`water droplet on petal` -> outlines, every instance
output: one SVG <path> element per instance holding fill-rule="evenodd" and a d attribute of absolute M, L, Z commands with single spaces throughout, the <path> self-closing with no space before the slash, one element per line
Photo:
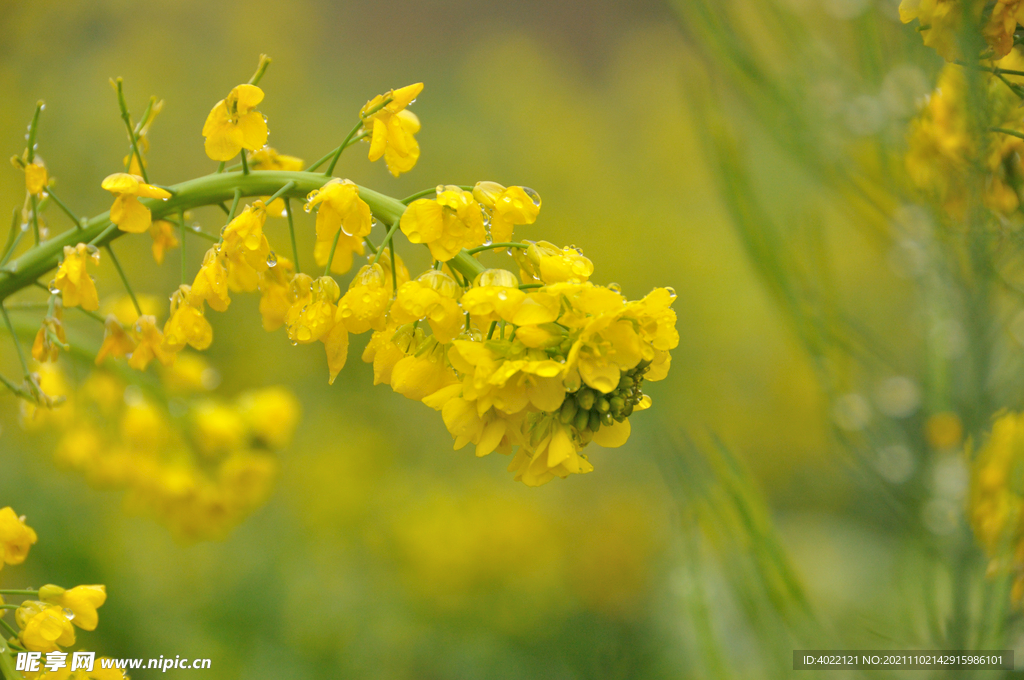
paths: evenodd
<path fill-rule="evenodd" d="M 534 190 L 528 187 L 522 187 L 523 191 L 530 197 L 535 206 L 539 207 L 541 204 L 541 199 L 538 193 Z"/>
<path fill-rule="evenodd" d="M 56 295 L 61 294 L 61 290 L 57 287 L 54 280 L 51 280 L 48 285 L 48 289 L 51 294 Z"/>
<path fill-rule="evenodd" d="M 277 265 L 278 261 L 276 254 L 272 250 L 267 257 L 266 263 L 268 267 L 272 268 Z"/>
<path fill-rule="evenodd" d="M 609 289 L 617 293 L 621 293 L 621 286 L 616 283 L 609 283 L 607 286 Z M 576 264 L 573 265 L 573 270 L 576 271 Z"/>
<path fill-rule="evenodd" d="M 75 619 L 75 613 L 70 609 L 65 607 L 62 611 L 66 619 L 70 621 Z"/>

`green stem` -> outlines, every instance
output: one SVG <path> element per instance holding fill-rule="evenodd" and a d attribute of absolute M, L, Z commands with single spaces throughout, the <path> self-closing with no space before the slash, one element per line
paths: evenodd
<path fill-rule="evenodd" d="M 28 596 L 34 596 L 38 597 L 39 591 L 37 590 L 30 590 L 8 589 L 0 589 L 0 595 Z"/>
<path fill-rule="evenodd" d="M 532 289 L 541 288 L 546 285 L 542 283 L 532 283 L 530 284 L 521 284 L 517 287 L 521 290 L 525 290 Z"/>
<path fill-rule="evenodd" d="M 367 237 L 364 237 L 363 241 L 373 254 L 376 255 L 379 251 L 378 247 Z"/>
<path fill-rule="evenodd" d="M 131 299 L 138 315 L 142 317 L 143 313 L 141 307 L 119 262 L 109 242 L 105 246 L 110 257 L 123 283 L 123 284 Z"/>
<path fill-rule="evenodd" d="M 21 607 L 21 605 L 13 604 L 0 604 L 0 609 L 17 609 Z"/>
<path fill-rule="evenodd" d="M 12 209 L 12 219 L 10 228 L 8 234 L 6 243 L 2 252 L 2 262 L 0 262 L 0 266 L 6 262 L 17 241 L 17 237 L 20 232 L 19 221 L 19 212 L 17 208 Z"/>
<path fill-rule="evenodd" d="M 221 173 L 225 170 L 226 161 L 221 161 L 218 166 L 217 173 Z"/>
<path fill-rule="evenodd" d="M 248 82 L 250 85 L 257 85 L 265 74 L 267 69 L 271 63 L 271 58 L 264 54 L 261 54 L 259 60 L 258 68 Z"/>
<path fill-rule="evenodd" d="M 186 235 L 187 229 L 185 223 L 185 215 L 184 210 L 182 207 L 179 211 L 179 217 L 181 226 L 180 251 L 181 279 L 182 286 L 186 283 L 187 279 L 186 268 Z"/>
<path fill-rule="evenodd" d="M 342 153 L 349 144 L 358 131 L 363 127 L 363 120 L 361 119 L 352 129 L 341 145 L 337 149 L 331 162 L 324 174 L 326 176 L 331 176 L 338 161 Z"/>
<path fill-rule="evenodd" d="M 227 214 L 227 222 L 228 224 L 234 219 L 241 196 L 241 190 L 236 188 L 234 192 L 233 197 L 232 204 Z"/>
<path fill-rule="evenodd" d="M 47 194 L 70 219 L 74 222 L 77 229 L 81 229 L 82 227 L 81 221 L 49 188 L 46 189 Z"/>
<path fill-rule="evenodd" d="M 295 273 L 300 273 L 301 271 L 299 263 L 298 251 L 292 212 L 289 198 L 285 198 L 285 210 L 288 222 L 290 236 L 293 253 L 293 264 Z"/>
<path fill-rule="evenodd" d="M 339 241 L 342 230 L 340 225 L 332 244 L 323 276 L 329 276 L 337 245 Z"/>
<path fill-rule="evenodd" d="M 376 264 L 384 248 L 392 243 L 394 234 L 398 229 L 400 225 L 400 217 L 390 228 L 371 262 L 371 266 Z M 392 269 L 394 269 L 394 263 L 392 260 Z"/>
<path fill-rule="evenodd" d="M 44 102 L 40 99 L 37 103 L 35 111 L 29 128 L 27 154 L 27 162 L 32 163 L 34 159 L 38 124 L 41 112 L 44 107 Z"/>
<path fill-rule="evenodd" d="M 106 243 L 109 237 L 116 232 L 117 234 L 123 233 L 118 230 L 117 225 L 111 223 L 93 239 L 89 241 L 89 245 L 97 246 Z"/>
<path fill-rule="evenodd" d="M 5 680 L 21 680 L 22 676 L 20 672 L 16 670 L 11 651 L 8 641 L 2 636 L 0 636 L 0 672 Z M 0 618 L 0 622 L 14 638 L 19 634 L 4 620 Z"/>
<path fill-rule="evenodd" d="M 509 248 L 514 248 L 525 249 L 529 248 L 530 244 L 514 242 L 504 242 L 500 243 L 495 243 L 484 245 L 467 250 L 470 254 L 474 254 L 494 249 Z"/>
<path fill-rule="evenodd" d="M 407 205 L 412 202 L 416 200 L 433 194 L 436 195 L 437 191 L 436 186 L 435 188 L 427 189 L 421 191 L 402 199 L 402 203 Z"/>
<path fill-rule="evenodd" d="M 134 129 L 132 125 L 123 90 L 123 79 L 119 77 L 115 80 L 115 84 L 121 116 L 124 122 L 130 138 L 133 154 L 137 157 L 141 174 L 145 183 L 149 183 L 148 176 L 141 153 L 138 147 L 137 138 Z"/>
<path fill-rule="evenodd" d="M 0 313 L 2 313 L 5 323 L 15 345 L 19 361 L 23 371 L 24 377 L 28 380 L 30 373 L 27 362 L 20 343 L 14 329 L 5 306 L 0 303 Z"/>
<path fill-rule="evenodd" d="M 492 321 L 489 328 L 487 335 L 487 339 L 490 340 L 492 337 L 497 326 L 497 321 Z"/>
<path fill-rule="evenodd" d="M 397 296 L 398 283 L 397 280 L 397 265 L 395 251 L 394 242 L 392 239 L 388 244 L 389 252 L 391 263 L 391 273 L 393 288 L 393 297 Z"/>
<path fill-rule="evenodd" d="M 136 125 L 134 131 L 136 138 L 140 136 L 143 129 L 149 121 L 152 110 L 157 100 L 156 96 L 151 96 L 146 108 Z"/>
<path fill-rule="evenodd" d="M 233 197 L 236 188 L 242 196 L 251 197 L 268 196 L 290 181 L 297 183 L 289 195 L 294 198 L 300 198 L 324 185 L 323 174 L 297 171 L 261 171 L 245 176 L 234 173 L 215 173 L 173 185 L 174 195 L 169 199 L 139 199 L 151 212 L 154 219 L 163 219 L 178 212 L 181 207 L 187 210 L 208 205 L 218 205 Z M 0 301 L 31 284 L 58 265 L 64 246 L 115 239 L 126 233 L 115 228 L 105 235 L 104 231 L 109 224 L 109 213 L 105 212 L 89 219 L 82 230 L 69 230 L 25 252 L 0 271 Z M 369 205 L 374 216 L 383 223 L 392 224 L 399 219 L 406 206 L 396 199 L 360 186 L 358 195 Z M 466 251 L 462 251 L 448 264 L 468 278 L 473 278 L 485 268 Z"/>
<path fill-rule="evenodd" d="M 295 182 L 291 181 L 285 185 L 279 190 L 274 194 L 266 200 L 265 205 L 268 206 L 275 200 L 279 198 L 289 191 L 295 187 Z"/>
<path fill-rule="evenodd" d="M 35 244 L 39 246 L 40 240 L 40 232 L 38 220 L 38 198 L 33 194 L 30 198 L 31 204 L 31 216 L 33 229 L 35 240 Z"/>
<path fill-rule="evenodd" d="M 1009 135 L 1017 138 L 1024 139 L 1024 133 L 1019 132 L 1003 128 L 997 127 L 993 127 L 989 129 L 994 132 L 997 132 Z"/>
<path fill-rule="evenodd" d="M 250 173 L 246 157 L 246 150 L 242 148 L 240 155 L 243 175 L 249 175 Z"/>

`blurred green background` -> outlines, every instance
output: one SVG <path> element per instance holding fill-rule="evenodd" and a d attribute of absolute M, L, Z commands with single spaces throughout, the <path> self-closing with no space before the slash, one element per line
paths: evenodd
<path fill-rule="evenodd" d="M 311 162 L 339 143 L 367 98 L 419 80 L 427 85 L 414 108 L 422 123 L 420 164 L 396 181 L 359 146 L 343 155 L 336 173 L 398 198 L 440 183 L 468 184 L 485 179 L 533 187 L 544 199 L 541 218 L 516 236 L 578 245 L 595 264 L 595 282 L 617 282 L 632 299 L 659 285 L 676 289 L 681 339 L 668 380 L 650 386 L 655 407 L 633 418 L 633 437 L 621 450 L 593 450 L 594 473 L 532 489 L 513 483 L 504 458 L 454 451 L 438 414 L 372 383 L 372 369 L 357 359 L 364 340 L 355 340 L 346 369 L 330 388 L 320 345 L 291 347 L 283 332 L 264 334 L 253 297 L 240 296 L 227 313 L 210 315 L 216 339 L 208 355 L 221 373 L 223 395 L 274 383 L 290 386 L 302 400 L 304 415 L 272 500 L 222 542 L 180 545 L 156 522 L 123 513 L 119 494 L 93 490 L 52 463 L 53 437 L 19 431 L 14 398 L 0 400 L 0 503 L 24 513 L 41 538 L 25 565 L 0 572 L 4 586 L 105 583 L 110 593 L 97 633 L 80 635 L 82 647 L 116 657 L 209 656 L 216 678 L 615 678 L 760 677 L 789 664 L 783 623 L 793 618 L 776 587 L 820 612 L 825 627 L 852 647 L 881 647 L 924 640 L 927 627 L 910 601 L 918 602 L 934 547 L 914 538 L 891 501 L 832 435 L 833 412 L 807 352 L 751 262 L 720 195 L 698 95 L 708 56 L 688 8 L 651 2 L 209 2 L 19 1 L 0 2 L 0 149 L 19 154 L 35 101 L 45 99 L 39 146 L 63 200 L 84 216 L 107 210 L 110 198 L 98 185 L 125 157 L 125 135 L 107 78 L 123 76 L 130 106 L 138 115 L 151 93 L 167 101 L 150 134 L 149 175 L 163 185 L 212 171 L 199 134 L 209 108 L 252 72 L 261 51 L 275 60 L 262 84 L 272 147 Z M 836 240 L 829 248 L 842 297 L 913 366 L 913 341 L 895 328 L 909 314 L 909 285 L 890 268 L 888 242 L 848 228 L 856 217 L 834 202 L 819 207 Z M 803 219 L 793 199 L 820 189 L 749 112 L 736 116 L 761 194 L 782 219 Z M 157 269 L 146 236 L 116 244 L 136 288 L 161 296 L 178 284 L 177 254 Z M 791 2 L 814 18 L 826 7 L 829 21 L 874 21 L 899 36 L 892 3 Z M 24 191 L 19 171 L 0 172 L 0 206 L 20 205 Z M 725 518 L 713 510 L 724 488 L 750 500 L 752 511 Z M 790 557 L 793 573 L 761 559 L 774 539 Z M 841 90 L 847 72 L 833 79 L 835 104 L 846 113 L 859 94 Z M 850 378 L 870 400 L 889 373 Z M 109 263 L 100 268 L 101 295 L 120 295 Z M 299 217 L 301 253 L 313 250 L 312 220 Z M 921 56 L 920 93 L 895 92 L 911 101 L 928 89 L 928 56 Z M 284 246 L 284 223 L 267 225 L 272 242 Z M 732 467 L 727 454 L 706 461 L 705 450 L 734 452 L 741 463 Z M 196 216 L 214 231 L 219 212 Z M 719 668 L 710 649 L 716 643 L 728 661 Z M 1 363 L 14 362 L 6 344 Z"/>

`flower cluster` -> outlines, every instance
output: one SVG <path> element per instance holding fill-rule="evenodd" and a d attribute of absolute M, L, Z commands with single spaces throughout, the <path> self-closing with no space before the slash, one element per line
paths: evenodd
<path fill-rule="evenodd" d="M 979 167 L 984 173 L 983 199 L 988 208 L 1006 217 L 1016 212 L 1021 202 L 1019 191 L 1020 178 L 1024 176 L 1024 139 L 1001 132 L 981 134 L 974 130 L 967 89 L 967 79 L 963 66 L 949 63 L 943 70 L 937 87 L 911 125 L 908 136 L 907 170 L 912 181 L 950 214 L 962 217 L 966 209 L 971 190 L 967 177 Z M 991 127 L 1024 135 L 1024 122 L 1019 114 L 1020 97 L 995 75 L 981 73 Z M 1022 69 L 1024 58 L 1016 49 L 997 63 L 998 68 Z M 1014 85 L 1022 81 L 1019 77 L 1003 75 L 1002 79 Z"/>
<path fill-rule="evenodd" d="M 1024 495 L 1017 481 L 1024 470 L 1024 413 L 1003 413 L 995 421 L 988 439 L 977 453 L 972 468 L 969 504 L 969 516 L 975 535 L 990 557 L 990 570 L 1009 570 L 1013 573 L 1012 600 L 1019 605 L 1024 599 Z"/>
<path fill-rule="evenodd" d="M 8 643 L 9 651 L 0 651 L 12 656 L 21 650 L 47 654 L 62 652 L 76 644 L 76 629 L 93 632 L 98 624 L 98 609 L 105 603 L 107 595 L 105 585 L 81 585 L 68 589 L 48 583 L 37 590 L 0 590 L 0 594 L 15 594 L 35 598 L 25 600 L 19 605 L 6 605 L 0 596 L 0 625 L 12 635 Z M 30 548 L 38 540 L 35 531 L 25 523 L 25 517 L 18 517 L 11 507 L 0 508 L 0 564 L 20 564 L 26 559 Z M 116 669 L 103 669 L 101 663 L 94 663 L 91 668 L 72 671 L 66 667 L 57 673 L 42 667 L 34 671 L 22 671 L 22 677 L 29 679 L 60 677 L 72 680 L 120 680 L 125 678 L 123 671 Z M 4 617 L 8 609 L 14 609 L 15 629 Z M 14 668 L 13 658 L 4 661 L 5 666 Z"/>
<path fill-rule="evenodd" d="M 1024 2 L 1020 0 L 996 0 L 992 2 L 970 2 L 966 0 L 902 0 L 899 7 L 900 17 L 905 24 L 917 20 L 925 43 L 950 62 L 962 58 L 961 46 L 965 38 L 965 18 L 965 4 L 972 8 L 971 25 L 981 27 L 981 36 L 993 56 L 1000 58 L 1009 53 L 1014 44 L 1014 36 L 1018 23 L 1024 20 Z"/>
<path fill-rule="evenodd" d="M 560 247 L 546 241 L 514 241 L 514 229 L 535 224 L 541 211 L 541 197 L 530 188 L 483 181 L 471 186 L 441 185 L 400 201 L 331 175 L 339 155 L 352 143 L 368 141 L 370 161 L 382 158 L 393 176 L 410 171 L 419 159 L 419 119 L 407 109 L 424 88 L 420 83 L 392 90 L 366 102 L 348 139 L 306 171 L 302 160 L 267 146 L 267 123 L 257 108 L 265 94 L 257 85 L 269 61 L 263 58 L 256 74 L 213 107 L 202 129 L 207 156 L 221 163 L 214 174 L 171 187 L 150 183 L 144 155 L 150 123 L 159 107 L 154 98 L 139 124 L 132 125 L 119 80 L 114 83 L 132 147 L 123 171 L 108 176 L 100 186 L 116 196 L 108 214 L 77 222 L 66 238 L 31 352 L 41 368 L 23 367 L 31 387 L 22 389 L 24 426 L 59 431 L 56 458 L 61 465 L 79 471 L 94 486 L 125 489 L 127 506 L 159 518 L 186 541 L 221 535 L 265 499 L 277 466 L 270 452 L 288 445 L 299 412 L 294 396 L 278 388 L 249 393 L 230 405 L 207 397 L 203 377 L 210 368 L 187 348 L 204 352 L 215 338 L 207 310 L 226 312 L 237 293 L 256 293 L 264 330 L 285 333 L 293 345 L 322 344 L 332 384 L 347 361 L 351 335 L 370 334 L 361 358 L 373 364 L 375 382 L 438 410 L 458 449 L 472 443 L 479 457 L 495 451 L 514 455 L 509 470 L 531 487 L 593 469 L 583 451 L 590 443 L 618 447 L 629 438 L 631 414 L 651 406 L 644 384 L 665 378 L 678 339 L 672 289 L 658 288 L 640 300 L 629 301 L 617 287 L 591 283 L 594 266 L 576 247 Z M 109 242 L 117 236 L 149 232 L 156 262 L 180 247 L 182 282 L 170 295 L 166 320 L 160 323 L 161 310 L 133 292 Z M 57 363 L 68 346 L 64 311 L 77 307 L 105 325 L 92 374 L 73 390 Z M 119 274 L 132 302 L 99 317 L 100 298 L 89 268 L 98 262 L 101 246 Z M 301 270 L 291 200 L 305 196 L 305 213 L 316 212 L 313 258 L 322 275 Z M 429 251 L 432 264 L 413 278 L 395 248 L 398 234 Z M 218 204 L 228 215 L 217 237 L 189 222 L 189 210 Z M 268 217 L 286 217 L 291 237 L 291 258 L 280 256 L 264 232 Z M 195 272 L 185 257 L 199 236 L 212 241 Z M 507 251 L 509 268 L 489 268 L 479 258 Z M 25 155 L 26 187 L 39 190 L 32 158 Z M 125 368 L 144 371 L 156 366 L 161 380 L 151 381 Z M 375 226 L 387 229 L 378 246 L 371 239 Z M 356 270 L 344 287 L 334 278 Z M 312 173 L 330 159 L 326 174 Z M 59 410 L 52 396 L 67 400 Z M 239 155 L 239 166 L 225 165 Z"/>
<path fill-rule="evenodd" d="M 124 490 L 127 509 L 152 516 L 164 524 L 183 542 L 220 537 L 265 502 L 273 486 L 278 464 L 272 453 L 288 446 L 300 415 L 295 395 L 282 387 L 271 387 L 243 394 L 230 403 L 209 396 L 209 389 L 216 381 L 216 373 L 199 355 L 182 354 L 170 369 L 164 370 L 159 386 L 147 385 L 146 391 L 104 370 L 94 370 L 75 390 L 55 364 L 44 364 L 38 369 L 45 392 L 66 396 L 64 407 L 52 411 L 23 402 L 22 423 L 28 429 L 60 432 L 54 455 L 58 466 L 81 473 L 95 488 Z"/>

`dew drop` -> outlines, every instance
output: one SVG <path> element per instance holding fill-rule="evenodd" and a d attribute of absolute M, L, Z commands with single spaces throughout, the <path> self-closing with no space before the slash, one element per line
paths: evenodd
<path fill-rule="evenodd" d="M 609 289 L 617 293 L 621 293 L 621 286 L 616 283 L 609 283 L 607 286 Z M 576 262 L 573 266 L 574 273 L 576 270 L 576 264 L 580 264 Z"/>
<path fill-rule="evenodd" d="M 56 295 L 61 294 L 61 290 L 55 285 L 55 280 L 51 280 L 48 285 L 48 289 L 51 294 Z"/>
<path fill-rule="evenodd" d="M 65 607 L 62 611 L 66 619 L 70 621 L 75 619 L 75 613 L 70 609 Z"/>
<path fill-rule="evenodd" d="M 437 195 L 439 196 L 443 193 L 445 188 L 444 185 L 438 184 L 435 189 Z"/>
<path fill-rule="evenodd" d="M 278 260 L 275 252 L 271 251 L 267 257 L 266 263 L 268 267 L 272 268 L 276 266 L 278 262 Z"/>
<path fill-rule="evenodd" d="M 372 229 L 378 225 L 378 221 L 375 217 L 371 216 L 370 224 Z"/>
<path fill-rule="evenodd" d="M 523 191 L 530 197 L 534 205 L 538 207 L 541 205 L 541 199 L 538 193 L 534 190 L 528 187 L 522 187 Z"/>

